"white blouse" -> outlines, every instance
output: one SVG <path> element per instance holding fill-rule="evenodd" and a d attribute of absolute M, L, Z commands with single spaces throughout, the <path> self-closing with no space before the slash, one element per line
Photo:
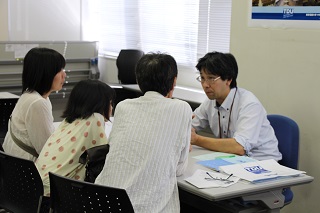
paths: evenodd
<path fill-rule="evenodd" d="M 26 159 L 35 161 L 37 159 L 35 157 L 23 150 L 18 146 L 14 142 L 11 137 L 10 133 L 10 129 L 12 126 L 12 131 L 15 137 L 27 145 L 34 148 L 39 154 L 42 148 L 49 137 L 54 131 L 53 119 L 52 110 L 52 106 L 49 97 L 47 99 L 43 98 L 40 94 L 35 91 L 31 93 L 26 92 L 22 94 L 17 103 L 12 113 L 11 121 L 8 122 L 8 131 L 5 138 L 4 142 L 3 147 L 6 153 L 19 157 Z"/>

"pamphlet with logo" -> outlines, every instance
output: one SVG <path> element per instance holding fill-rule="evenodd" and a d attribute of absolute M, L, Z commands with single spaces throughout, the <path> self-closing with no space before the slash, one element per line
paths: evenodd
<path fill-rule="evenodd" d="M 281 165 L 276 161 L 272 159 L 268 160 L 266 160 L 251 162 L 221 166 L 219 167 L 221 172 L 223 172 L 227 174 L 234 174 L 232 175 L 248 181 L 253 182 L 257 182 L 276 178 L 280 177 L 293 176 L 297 176 L 306 172 L 302 171 L 301 171 L 289 168 Z"/>

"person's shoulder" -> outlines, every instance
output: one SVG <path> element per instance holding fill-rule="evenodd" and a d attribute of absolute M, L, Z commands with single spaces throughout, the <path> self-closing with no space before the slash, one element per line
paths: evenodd
<path fill-rule="evenodd" d="M 103 122 L 104 122 L 104 116 L 102 114 L 98 113 L 94 112 L 96 113 L 93 113 L 91 117 L 87 118 L 90 119 L 98 121 Z"/>
<path fill-rule="evenodd" d="M 42 96 L 38 95 L 40 94 L 38 93 L 34 91 L 35 92 L 24 92 L 20 97 L 20 99 L 36 100 L 43 100 L 41 99 L 45 100 Z"/>
<path fill-rule="evenodd" d="M 189 109 L 192 113 L 192 111 L 191 107 L 189 103 L 183 100 L 177 99 L 171 99 L 173 104 L 179 109 L 181 110 L 184 109 L 189 111 Z"/>
<path fill-rule="evenodd" d="M 179 99 L 176 98 L 172 98 L 168 100 L 172 101 L 172 103 L 174 103 L 178 105 L 189 105 L 186 101 Z"/>
<path fill-rule="evenodd" d="M 49 98 L 46 99 L 44 98 L 36 92 L 32 92 L 34 93 L 25 93 L 20 97 L 22 97 L 24 101 L 23 102 L 25 106 L 34 107 L 36 108 L 34 109 L 40 109 L 45 108 L 50 109 L 51 107 L 51 103 Z"/>
<path fill-rule="evenodd" d="M 252 99 L 257 99 L 256 95 L 252 92 L 243 88 L 238 88 L 239 95 L 243 98 Z"/>
<path fill-rule="evenodd" d="M 258 106 L 259 105 L 263 106 L 259 100 L 253 92 L 247 90 L 242 88 L 238 88 L 239 94 L 241 100 L 240 102 L 244 105 L 249 105 L 247 104 L 251 105 L 253 104 Z"/>

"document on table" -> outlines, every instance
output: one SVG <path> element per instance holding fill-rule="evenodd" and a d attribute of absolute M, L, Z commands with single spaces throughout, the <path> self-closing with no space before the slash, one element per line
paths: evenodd
<path fill-rule="evenodd" d="M 234 154 L 219 152 L 211 152 L 213 153 L 205 154 L 192 157 L 198 160 L 211 160 L 219 158 L 233 157 L 237 156 Z"/>
<path fill-rule="evenodd" d="M 197 163 L 214 170 L 217 171 L 219 171 L 219 167 L 229 165 L 241 163 L 251 162 L 258 161 L 254 159 L 244 156 L 238 156 L 232 155 L 234 156 L 225 156 L 216 158 L 212 160 L 210 160 L 198 161 Z"/>
<path fill-rule="evenodd" d="M 193 175 L 184 180 L 195 186 L 198 188 L 202 188 L 221 187 L 227 187 L 234 184 L 238 182 L 240 178 L 220 173 L 216 172 L 211 172 L 199 169 L 198 168 Z"/>
<path fill-rule="evenodd" d="M 272 159 L 271 160 L 267 160 L 244 163 L 222 166 L 220 167 L 220 171 L 221 171 L 228 174 L 232 174 L 235 176 L 248 181 L 253 182 L 263 181 L 280 177 L 293 176 L 295 176 L 306 173 L 303 171 L 301 171 L 289 168 L 281 165 L 276 161 Z"/>

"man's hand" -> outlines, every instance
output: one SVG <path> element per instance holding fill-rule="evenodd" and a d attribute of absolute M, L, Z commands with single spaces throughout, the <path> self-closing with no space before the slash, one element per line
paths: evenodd
<path fill-rule="evenodd" d="M 191 130 L 191 145 L 196 145 L 196 143 L 198 139 L 199 136 L 197 134 L 195 129 L 193 127 Z"/>

